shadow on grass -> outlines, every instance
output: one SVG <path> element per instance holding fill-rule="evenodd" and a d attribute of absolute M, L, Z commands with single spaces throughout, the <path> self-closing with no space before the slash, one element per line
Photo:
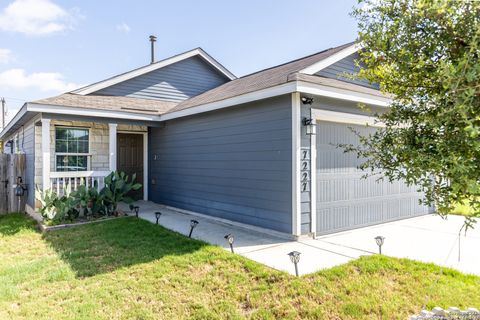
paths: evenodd
<path fill-rule="evenodd" d="M 146 263 L 170 255 L 182 255 L 192 253 L 203 247 L 206 243 L 186 238 L 186 237 L 140 219 L 131 217 L 90 224 L 82 226 L 47 232 L 43 237 L 73 269 L 78 277 L 82 278 L 113 271 L 120 268 L 142 263 Z"/>
<path fill-rule="evenodd" d="M 10 213 L 8 214 L 0 214 L 0 235 L 9 236 L 14 235 L 19 232 L 23 230 L 29 229 L 31 230 L 35 229 L 36 223 L 33 219 L 27 219 L 25 214 L 17 213 Z"/>

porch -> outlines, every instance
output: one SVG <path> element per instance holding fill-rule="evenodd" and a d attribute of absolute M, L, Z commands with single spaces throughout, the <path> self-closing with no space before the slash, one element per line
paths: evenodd
<path fill-rule="evenodd" d="M 112 172 L 117 170 L 126 172 L 129 176 L 136 174 L 138 182 L 142 184 L 143 188 L 136 198 L 146 200 L 148 196 L 148 139 L 147 126 L 130 123 L 124 123 L 95 121 L 84 119 L 73 120 L 63 117 L 48 118 L 42 117 L 36 126 L 35 134 L 36 148 L 35 154 L 40 155 L 35 158 L 35 184 L 41 188 L 53 189 L 58 194 L 63 194 L 68 185 L 74 192 L 80 185 L 84 185 L 88 188 L 102 189 L 104 185 L 104 178 Z"/>

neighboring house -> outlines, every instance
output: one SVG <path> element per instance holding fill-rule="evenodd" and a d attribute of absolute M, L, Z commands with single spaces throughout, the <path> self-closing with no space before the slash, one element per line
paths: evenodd
<path fill-rule="evenodd" d="M 60 189 L 67 180 L 74 184 L 82 177 L 101 184 L 103 177 L 113 170 L 135 173 L 143 186 L 142 194 L 144 199 L 174 207 L 297 236 L 310 234 L 325 234 L 430 213 L 431 209 L 419 205 L 420 193 L 400 182 L 376 182 L 374 178 L 363 179 L 357 165 L 361 162 L 352 154 L 345 154 L 336 144 L 358 142 L 349 126 L 365 133 L 375 129 L 364 126 L 375 122 L 358 104 L 362 103 L 379 112 L 386 110 L 390 100 L 378 91 L 376 86 L 363 81 L 346 78 L 345 73 L 355 73 L 358 47 L 350 43 L 236 79 L 234 75 L 200 48 L 175 56 L 56 97 L 26 103 L 0 135 L 0 139 L 8 141 L 7 151 L 27 153 L 28 212 L 35 210 L 34 187 Z M 310 119 L 316 123 L 316 134 L 309 134 L 315 124 L 307 125 Z"/>

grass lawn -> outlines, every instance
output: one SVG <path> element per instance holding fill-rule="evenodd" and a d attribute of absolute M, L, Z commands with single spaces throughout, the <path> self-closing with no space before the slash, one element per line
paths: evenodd
<path fill-rule="evenodd" d="M 453 214 L 468 216 L 473 215 L 474 212 L 472 207 L 468 201 L 465 201 L 467 202 L 457 204 L 455 207 Z"/>
<path fill-rule="evenodd" d="M 333 319 L 403 319 L 423 308 L 458 306 L 462 308 L 480 306 L 480 278 L 448 269 L 441 269 L 435 265 L 379 256 L 364 257 L 348 264 L 299 278 L 278 272 L 217 247 L 196 241 L 136 218 L 124 218 L 41 234 L 35 231 L 34 222 L 22 215 L 15 214 L 0 217 L 0 319 L 173 319 L 182 318 L 205 319 L 233 319 L 237 318 L 278 319 L 322 318 Z"/>

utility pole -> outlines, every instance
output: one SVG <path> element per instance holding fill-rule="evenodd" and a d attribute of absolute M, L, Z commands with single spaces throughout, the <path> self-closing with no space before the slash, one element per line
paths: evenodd
<path fill-rule="evenodd" d="M 1 108 L 2 124 L 2 131 L 5 127 L 5 98 L 3 97 L 2 96 L 1 101 L 2 106 Z"/>

